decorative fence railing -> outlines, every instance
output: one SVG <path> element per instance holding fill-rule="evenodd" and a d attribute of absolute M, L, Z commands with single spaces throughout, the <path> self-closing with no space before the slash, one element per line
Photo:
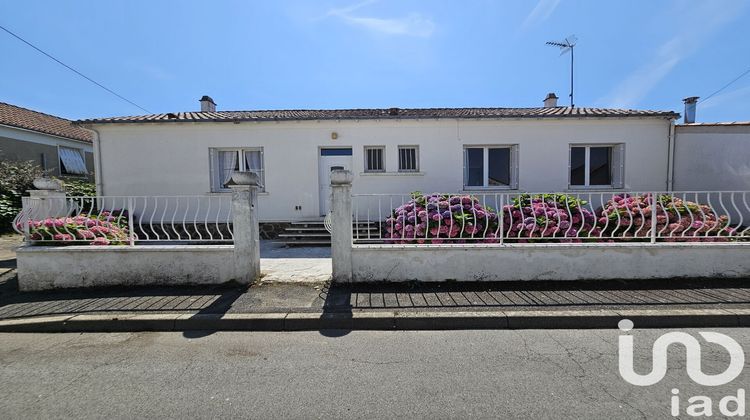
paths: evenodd
<path fill-rule="evenodd" d="M 376 194 L 353 194 L 352 199 L 354 226 L 364 223 L 374 224 L 378 228 L 366 231 L 354 229 L 352 234 L 353 244 L 430 244 L 475 243 L 491 244 L 552 242 L 569 243 L 624 242 L 705 242 L 750 241 L 750 191 L 707 192 L 653 192 L 598 192 L 552 193 Z"/>
<path fill-rule="evenodd" d="M 109 196 L 87 197 L 24 197 L 22 210 L 14 220 L 14 230 L 24 235 L 27 241 L 43 243 L 116 244 L 131 244 L 147 242 L 233 242 L 232 217 L 232 202 L 230 196 L 197 196 Z"/>

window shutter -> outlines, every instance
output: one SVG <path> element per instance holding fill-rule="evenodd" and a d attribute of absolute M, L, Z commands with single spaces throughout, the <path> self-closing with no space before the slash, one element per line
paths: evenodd
<path fill-rule="evenodd" d="M 568 179 L 568 187 L 572 186 L 572 158 L 572 148 L 569 144 L 568 157 L 568 169 L 567 173 Z"/>
<path fill-rule="evenodd" d="M 210 190 L 213 192 L 218 191 L 219 189 L 218 173 L 217 156 L 216 150 L 212 148 L 209 148 L 209 161 L 210 183 Z"/>
<path fill-rule="evenodd" d="M 518 151 L 518 145 L 511 147 L 510 153 L 511 157 L 511 176 L 510 189 L 518 189 L 519 168 Z"/>
<path fill-rule="evenodd" d="M 624 144 L 618 144 L 612 147 L 612 184 L 613 188 L 624 188 L 625 185 L 624 180 L 624 161 L 625 157 Z"/>
<path fill-rule="evenodd" d="M 466 188 L 468 184 L 468 152 L 467 148 L 463 148 L 463 184 L 464 188 Z"/>

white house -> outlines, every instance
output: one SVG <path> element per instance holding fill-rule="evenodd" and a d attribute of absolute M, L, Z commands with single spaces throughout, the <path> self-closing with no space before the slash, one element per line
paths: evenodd
<path fill-rule="evenodd" d="M 261 222 L 316 219 L 327 212 L 330 170 L 343 167 L 355 173 L 353 193 L 384 193 L 484 191 L 606 191 L 621 190 L 662 191 L 671 188 L 670 168 L 674 121 L 680 115 L 670 111 L 657 111 L 559 107 L 552 93 L 541 108 L 476 108 L 216 111 L 212 98 L 202 97 L 200 111 L 84 120 L 77 123 L 95 132 L 96 179 L 99 195 L 200 195 L 227 194 L 225 183 L 234 169 L 258 171 L 265 187 L 259 198 Z"/>

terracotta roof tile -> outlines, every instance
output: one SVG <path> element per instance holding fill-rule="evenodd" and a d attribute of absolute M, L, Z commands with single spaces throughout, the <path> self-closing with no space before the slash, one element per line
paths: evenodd
<path fill-rule="evenodd" d="M 76 123 L 138 123 L 161 122 L 223 122 L 246 121 L 288 121 L 311 120 L 355 120 L 378 119 L 437 119 L 446 118 L 453 119 L 550 118 L 614 117 L 618 118 L 633 117 L 652 117 L 678 119 L 680 114 L 670 111 L 635 110 L 627 109 L 584 108 L 557 107 L 551 108 L 539 108 L 410 108 L 404 109 L 394 108 L 370 109 L 310 110 L 268 110 L 244 111 L 187 112 L 101 118 L 81 120 Z"/>
<path fill-rule="evenodd" d="M 0 125 L 11 126 L 71 139 L 89 142 L 92 142 L 92 135 L 89 131 L 75 125 L 69 120 L 51 115 L 31 110 L 6 103 L 0 102 Z"/>

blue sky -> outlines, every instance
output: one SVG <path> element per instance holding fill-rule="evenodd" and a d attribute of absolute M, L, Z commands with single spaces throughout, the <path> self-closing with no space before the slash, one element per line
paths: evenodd
<path fill-rule="evenodd" d="M 576 106 L 682 110 L 682 97 L 709 95 L 750 67 L 750 2 L 742 0 L 587 1 L 559 0 L 507 1 L 415 1 L 411 0 L 349 1 L 46 1 L 0 2 L 0 24 L 89 76 L 153 112 L 197 111 L 200 95 L 212 95 L 220 110 L 303 108 L 516 106 L 541 106 L 545 93 L 554 91 L 566 104 L 569 87 L 569 59 L 544 43 L 576 34 Z M 4 58 L 0 71 L 0 100 L 73 119 L 143 113 L 58 65 L 7 34 L 0 31 L 0 49 Z M 750 120 L 750 74 L 698 107 L 698 121 Z"/>

